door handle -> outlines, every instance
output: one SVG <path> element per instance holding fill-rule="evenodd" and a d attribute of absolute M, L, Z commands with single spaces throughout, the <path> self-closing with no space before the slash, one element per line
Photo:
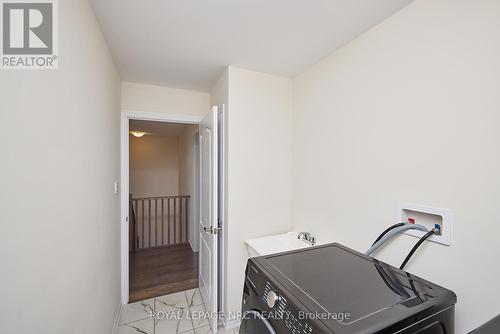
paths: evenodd
<path fill-rule="evenodd" d="M 210 234 L 214 234 L 214 235 L 218 233 L 218 231 L 223 230 L 219 227 L 215 227 L 212 226 L 208 227 L 203 227 L 203 228 L 205 232 Z"/>

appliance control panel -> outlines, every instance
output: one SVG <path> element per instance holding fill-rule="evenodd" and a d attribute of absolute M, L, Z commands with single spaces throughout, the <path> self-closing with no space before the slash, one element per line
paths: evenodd
<path fill-rule="evenodd" d="M 289 304 L 285 296 L 267 280 L 261 299 L 261 303 L 270 309 L 268 316 L 273 319 L 278 321 L 282 321 L 291 334 L 309 334 L 313 333 L 313 329 L 309 323 L 305 319 L 301 319 L 300 313 L 296 308 Z"/>

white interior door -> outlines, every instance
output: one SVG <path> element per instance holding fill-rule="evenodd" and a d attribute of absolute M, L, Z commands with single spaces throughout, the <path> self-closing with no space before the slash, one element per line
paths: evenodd
<path fill-rule="evenodd" d="M 217 107 L 213 107 L 210 113 L 205 116 L 201 122 L 199 130 L 200 140 L 200 169 L 201 173 L 200 188 L 200 224 L 199 229 L 200 233 L 199 262 L 199 286 L 202 297 L 208 312 L 211 313 L 210 321 L 213 332 L 217 334 L 217 317 L 213 316 L 217 314 L 217 299 L 218 275 L 217 264 L 218 258 L 217 235 L 219 230 L 218 213 L 218 121 L 218 111 Z"/>

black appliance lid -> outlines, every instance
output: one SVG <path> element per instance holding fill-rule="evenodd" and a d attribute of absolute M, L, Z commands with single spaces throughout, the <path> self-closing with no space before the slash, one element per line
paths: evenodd
<path fill-rule="evenodd" d="M 310 300 L 314 312 L 349 314 L 349 319 L 343 319 L 341 324 L 346 325 L 362 322 L 366 318 L 392 317 L 395 321 L 432 307 L 434 311 L 453 305 L 456 301 L 455 293 L 431 283 L 338 244 L 330 244 L 295 251 L 271 255 L 263 257 L 264 261 L 271 265 L 267 268 L 275 271 L 275 275 L 281 282 L 285 288 L 291 287 L 303 293 L 302 299 L 306 298 Z"/>

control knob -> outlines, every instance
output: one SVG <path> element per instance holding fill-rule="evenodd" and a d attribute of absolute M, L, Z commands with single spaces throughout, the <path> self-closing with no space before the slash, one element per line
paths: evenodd
<path fill-rule="evenodd" d="M 279 297 L 277 293 L 271 290 L 267 295 L 266 299 L 267 305 L 271 308 L 273 308 L 276 304 L 279 299 Z"/>

